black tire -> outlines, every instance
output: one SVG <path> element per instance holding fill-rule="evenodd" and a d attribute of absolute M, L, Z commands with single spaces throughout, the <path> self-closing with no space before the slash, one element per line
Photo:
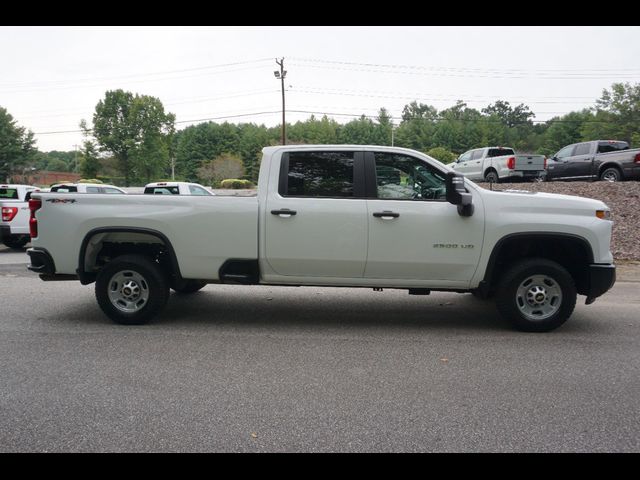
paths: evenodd
<path fill-rule="evenodd" d="M 198 280 L 184 280 L 180 282 L 172 282 L 171 287 L 176 293 L 181 294 L 188 294 L 193 293 L 198 291 L 208 284 L 207 282 Z"/>
<path fill-rule="evenodd" d="M 165 305 L 169 296 L 169 286 L 165 274 L 158 264 L 141 255 L 122 255 L 109 262 L 98 274 L 95 287 L 95 293 L 98 303 L 105 314 L 116 323 L 127 325 L 141 325 L 146 323 L 159 313 Z"/>
<path fill-rule="evenodd" d="M 529 332 L 547 332 L 559 327 L 569 318 L 575 308 L 577 293 L 573 278 L 564 267 L 555 262 L 541 258 L 531 258 L 522 260 L 512 265 L 504 275 L 499 283 L 496 299 L 496 305 L 502 316 L 509 320 L 516 329 Z"/>
<path fill-rule="evenodd" d="M 30 241 L 29 237 L 14 235 L 6 237 L 2 240 L 4 245 L 12 249 L 19 250 L 24 249 L 25 245 Z"/>
<path fill-rule="evenodd" d="M 490 183 L 499 183 L 500 180 L 498 175 L 496 171 L 492 170 L 489 170 L 485 175 L 485 182 Z"/>
<path fill-rule="evenodd" d="M 622 180 L 622 173 L 618 168 L 614 167 L 608 167 L 603 170 L 600 175 L 600 180 L 604 181 L 617 182 Z"/>

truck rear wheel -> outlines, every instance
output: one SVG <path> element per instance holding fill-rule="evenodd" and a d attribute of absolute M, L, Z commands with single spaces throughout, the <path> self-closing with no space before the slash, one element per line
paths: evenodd
<path fill-rule="evenodd" d="M 609 167 L 601 172 L 600 179 L 604 181 L 615 182 L 622 180 L 622 175 L 619 169 L 615 167 Z"/>
<path fill-rule="evenodd" d="M 146 323 L 159 313 L 166 303 L 169 296 L 169 288 L 167 278 L 158 264 L 141 255 L 122 255 L 109 262 L 100 272 L 96 280 L 95 292 L 98 303 L 105 314 L 116 323 L 128 325 L 140 325 Z"/>
<path fill-rule="evenodd" d="M 485 175 L 485 182 L 490 183 L 498 183 L 499 181 L 499 177 L 497 172 L 493 170 L 489 170 Z"/>
<path fill-rule="evenodd" d="M 569 318 L 575 307 L 577 293 L 573 279 L 566 269 L 557 263 L 543 258 L 531 258 L 520 261 L 510 267 L 500 282 L 496 297 L 496 305 L 501 314 L 512 323 L 516 329 L 531 332 L 544 332 L 552 330 L 562 325 Z"/>

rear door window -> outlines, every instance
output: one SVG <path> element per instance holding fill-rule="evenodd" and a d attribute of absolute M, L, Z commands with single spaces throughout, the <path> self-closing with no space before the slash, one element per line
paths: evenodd
<path fill-rule="evenodd" d="M 471 158 L 471 160 L 475 160 L 480 159 L 482 158 L 483 150 L 484 149 L 481 149 L 473 151 Z"/>
<path fill-rule="evenodd" d="M 279 192 L 282 196 L 309 197 L 354 198 L 354 152 L 339 152 L 322 151 L 320 152 L 289 152 L 287 161 L 283 162 L 282 167 L 287 169 L 283 172 L 287 175 L 281 179 Z"/>
<path fill-rule="evenodd" d="M 13 188 L 0 188 L 0 198 L 5 199 L 18 199 L 18 193 L 17 189 Z"/>

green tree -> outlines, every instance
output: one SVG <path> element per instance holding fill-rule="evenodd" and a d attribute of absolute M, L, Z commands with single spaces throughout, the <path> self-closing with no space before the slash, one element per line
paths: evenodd
<path fill-rule="evenodd" d="M 532 125 L 531 118 L 536 115 L 532 112 L 531 112 L 528 106 L 521 104 L 514 108 L 506 101 L 499 100 L 483 109 L 482 108 L 482 113 L 490 116 L 495 114 L 504 124 L 506 126 L 510 128 L 520 125 L 527 124 Z"/>
<path fill-rule="evenodd" d="M 344 125 L 342 129 L 339 132 L 339 143 L 364 145 L 375 143 L 375 138 L 376 128 L 372 120 L 363 115 L 356 120 L 353 120 Z"/>
<path fill-rule="evenodd" d="M 596 105 L 594 109 L 594 119 L 583 126 L 582 133 L 586 140 L 607 139 L 621 140 L 633 143 L 640 141 L 640 83 L 633 85 L 629 83 L 613 83 L 610 90 L 604 89 L 601 97 L 596 100 Z"/>
<path fill-rule="evenodd" d="M 198 169 L 197 174 L 202 183 L 208 185 L 217 186 L 223 179 L 240 179 L 244 174 L 244 166 L 241 158 L 235 155 L 225 153 L 210 161 L 203 163 Z"/>
<path fill-rule="evenodd" d="M 387 109 L 383 107 L 378 111 L 377 122 L 374 133 L 373 143 L 377 145 L 391 145 L 393 130 L 393 120 Z"/>
<path fill-rule="evenodd" d="M 176 145 L 175 149 L 176 161 L 176 169 L 181 176 L 189 180 L 194 180 L 198 177 L 197 170 L 203 163 L 219 156 L 225 152 L 238 153 L 240 141 L 240 130 L 238 126 L 228 123 L 218 124 L 214 122 L 207 122 L 187 127 L 176 134 Z"/>
<path fill-rule="evenodd" d="M 84 178 L 97 178 L 101 165 L 100 164 L 100 160 L 97 153 L 95 144 L 89 140 L 85 140 L 83 143 L 83 147 L 80 156 L 80 172 Z"/>
<path fill-rule="evenodd" d="M 35 151 L 35 141 L 32 131 L 25 131 L 25 128 L 17 125 L 17 123 L 4 107 L 0 107 L 0 180 L 9 182 L 9 177 L 13 174 L 23 174 L 22 170 L 32 158 Z"/>
<path fill-rule="evenodd" d="M 546 155 L 553 155 L 562 148 L 570 144 L 579 142 L 583 140 L 583 130 L 588 122 L 592 122 L 595 118 L 593 114 L 587 108 L 579 112 L 571 112 L 562 116 L 554 117 L 547 122 L 548 127 L 544 136 L 544 142 L 538 152 Z"/>
<path fill-rule="evenodd" d="M 104 99 L 97 104 L 93 118 L 93 135 L 102 151 L 110 152 L 117 159 L 120 172 L 124 177 L 126 186 L 129 186 L 132 180 L 144 179 L 148 180 L 158 175 L 167 168 L 170 142 L 176 115 L 166 113 L 160 100 L 154 97 L 119 90 L 107 91 Z"/>

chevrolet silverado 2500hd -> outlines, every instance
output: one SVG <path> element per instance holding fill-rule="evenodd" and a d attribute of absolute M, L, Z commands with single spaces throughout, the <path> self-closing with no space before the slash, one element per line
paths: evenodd
<path fill-rule="evenodd" d="M 98 304 L 113 321 L 126 324 L 144 324 L 165 306 L 170 288 L 183 293 L 193 292 L 210 283 L 389 288 L 406 289 L 411 294 L 427 294 L 433 291 L 471 292 L 479 296 L 496 298 L 498 310 L 520 330 L 549 331 L 567 321 L 575 306 L 577 294 L 585 295 L 589 304 L 612 287 L 615 280 L 615 268 L 609 248 L 612 224 L 608 207 L 598 200 L 542 193 L 489 191 L 465 179 L 440 162 L 416 151 L 392 147 L 333 145 L 264 147 L 256 197 L 157 195 L 113 195 L 33 193 L 30 201 L 32 248 L 28 249 L 31 270 L 39 273 L 42 280 L 79 279 L 82 284 L 94 283 Z"/>

